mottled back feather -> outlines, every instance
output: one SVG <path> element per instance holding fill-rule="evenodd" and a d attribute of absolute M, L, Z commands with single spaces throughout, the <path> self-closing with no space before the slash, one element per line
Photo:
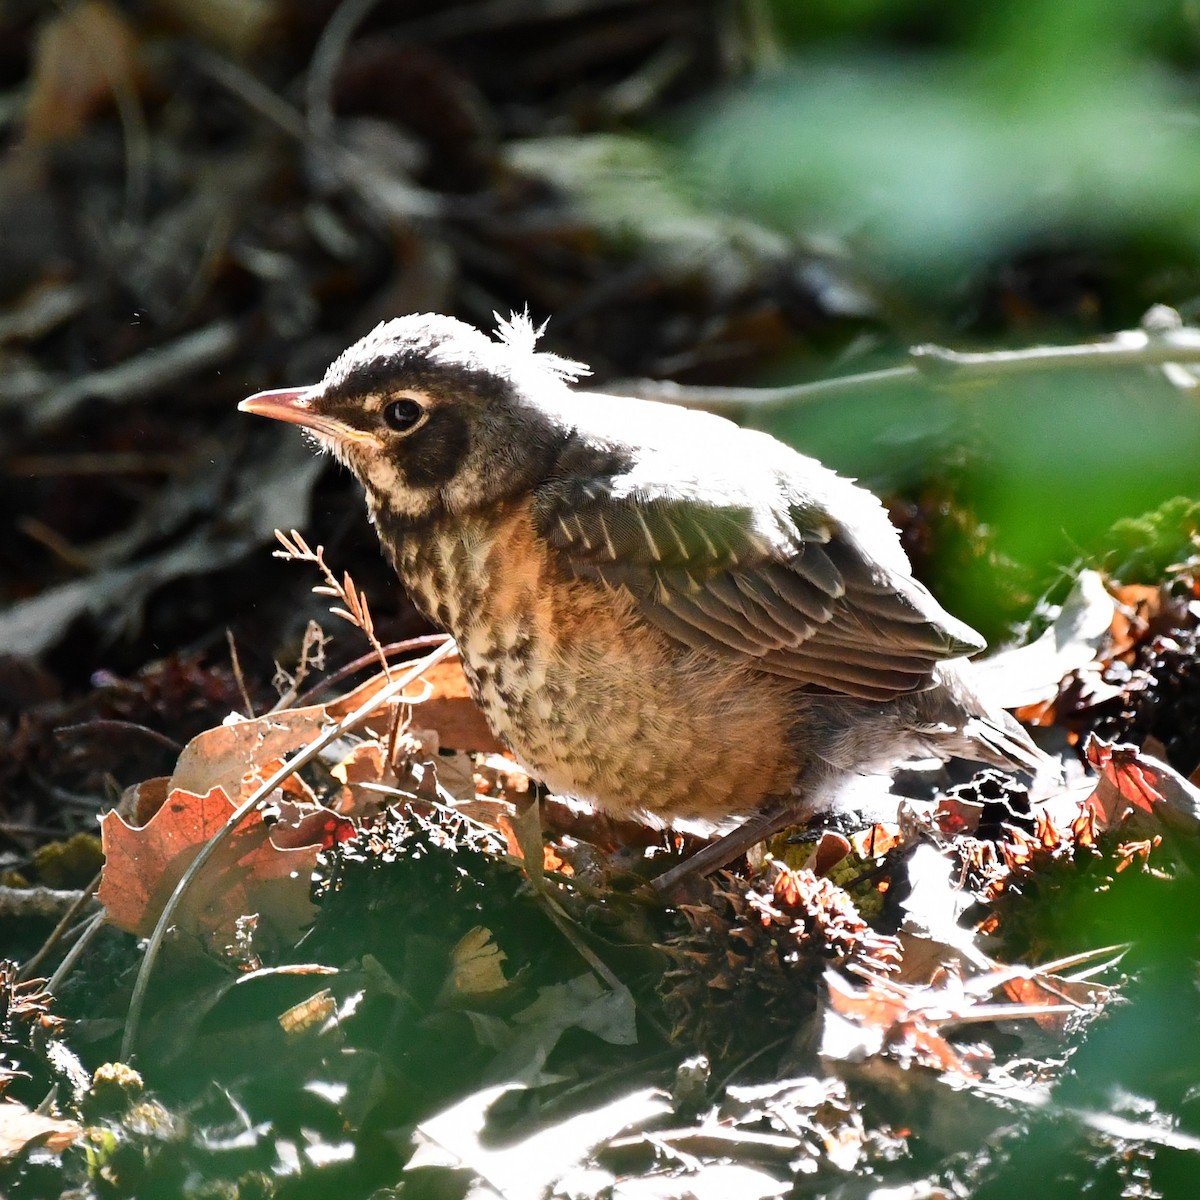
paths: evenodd
<path fill-rule="evenodd" d="M 806 685 L 864 699 L 883 700 L 934 686 L 937 663 L 981 650 L 985 644 L 973 630 L 946 612 L 908 572 L 895 532 L 878 502 L 816 463 L 778 447 L 793 462 L 767 463 L 739 488 L 726 477 L 707 490 L 700 481 L 681 488 L 678 474 L 668 470 L 654 479 L 655 446 L 640 446 L 635 473 L 618 466 L 607 474 L 595 474 L 588 454 L 580 454 L 579 473 L 559 473 L 535 492 L 534 514 L 539 528 L 573 574 L 629 591 L 645 620 L 688 647 L 725 658 L 746 659 L 759 669 Z M 738 438 L 752 454 L 762 436 L 719 421 L 725 462 L 739 454 Z M 819 493 L 790 498 L 783 481 L 792 473 L 833 492 L 826 504 Z M 703 439 L 686 447 L 689 461 L 704 460 Z M 772 487 L 772 473 L 781 466 L 779 487 Z M 606 453 L 600 438 L 594 454 Z"/>

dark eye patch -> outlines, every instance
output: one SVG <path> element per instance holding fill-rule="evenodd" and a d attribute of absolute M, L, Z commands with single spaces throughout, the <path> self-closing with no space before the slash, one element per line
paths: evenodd
<path fill-rule="evenodd" d="M 433 488 L 443 486 L 456 475 L 470 448 L 470 434 L 466 421 L 459 413 L 450 409 L 433 410 L 424 424 L 404 441 L 403 464 L 404 475 L 411 486 Z"/>

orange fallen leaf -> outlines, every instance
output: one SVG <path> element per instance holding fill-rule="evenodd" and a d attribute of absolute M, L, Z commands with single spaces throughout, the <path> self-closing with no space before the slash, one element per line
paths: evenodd
<path fill-rule="evenodd" d="M 1156 760 L 1134 746 L 1105 742 L 1091 735 L 1085 747 L 1088 762 L 1099 775 L 1095 790 L 1087 802 L 1106 828 L 1127 821 L 1145 827 L 1149 818 L 1150 827 L 1161 826 L 1193 838 L 1200 834 L 1200 790 L 1173 770 L 1167 763 Z"/>
<path fill-rule="evenodd" d="M 185 895 L 174 916 L 178 928 L 204 936 L 214 947 L 226 945 L 238 917 L 257 913 L 261 925 L 282 940 L 292 941 L 314 913 L 308 897 L 309 881 L 318 849 L 317 845 L 285 850 L 274 843 L 260 812 L 250 812 L 228 834 Z M 100 819 L 105 862 L 98 897 L 113 924 L 139 936 L 149 935 L 179 879 L 206 842 L 221 830 L 235 807 L 220 786 L 201 796 L 176 788 L 146 826 L 132 827 L 115 811 Z"/>
<path fill-rule="evenodd" d="M 383 784 L 395 787 L 398 781 L 395 772 L 386 760 L 386 749 L 379 741 L 366 741 L 355 745 L 330 771 L 331 776 L 343 785 L 339 795 L 331 804 L 342 816 L 359 816 L 379 811 L 388 801 L 387 797 L 360 784 L 374 785 Z"/>
<path fill-rule="evenodd" d="M 360 707 L 388 681 L 379 675 L 337 701 L 246 719 L 232 719 L 200 734 L 185 747 L 169 780 L 150 780 L 129 791 L 121 810 L 137 815 L 132 822 L 114 811 L 101 820 L 106 861 L 99 895 L 115 925 L 142 936 L 149 935 L 179 879 L 203 846 L 223 827 L 233 809 L 243 803 L 288 757 Z M 319 847 L 344 839 L 350 827 L 333 812 L 313 806 L 312 792 L 296 777 L 281 792 L 302 802 L 296 806 L 277 796 L 276 810 L 281 818 L 272 835 L 259 812 L 249 814 L 229 833 L 189 890 L 175 915 L 176 925 L 223 947 L 238 917 L 257 913 L 260 927 L 289 942 L 312 916 L 307 886 Z M 437 664 L 413 685 L 414 707 L 420 706 L 422 724 L 436 728 L 442 745 L 470 743 L 483 750 L 497 745 L 469 697 L 465 678 L 457 662 Z M 360 745 L 353 772 L 347 769 L 347 784 L 377 773 L 385 766 L 378 742 Z M 395 706 L 386 706 L 355 725 L 360 732 L 387 731 L 392 725 Z"/>
<path fill-rule="evenodd" d="M 170 789 L 202 794 L 219 784 L 229 797 L 240 802 L 277 768 L 282 760 L 318 737 L 330 721 L 321 706 L 314 706 L 246 720 L 231 721 L 207 730 L 193 738 L 181 753 L 171 778 Z"/>
<path fill-rule="evenodd" d="M 1111 629 L 1111 643 L 1110 658 L 1114 659 L 1130 653 L 1144 637 L 1149 623 L 1163 611 L 1165 595 L 1163 587 L 1155 585 L 1133 585 L 1117 586 L 1112 590 L 1119 606 L 1114 613 Z"/>
<path fill-rule="evenodd" d="M 866 829 L 850 835 L 850 842 L 853 850 L 861 859 L 872 859 L 884 856 L 892 849 L 903 843 L 903 836 L 899 825 L 892 823 L 877 823 Z"/>
<path fill-rule="evenodd" d="M 838 833 L 831 831 L 825 831 L 805 864 L 805 868 L 817 876 L 827 875 L 850 854 L 853 848 L 850 840 Z"/>
<path fill-rule="evenodd" d="M 419 694 L 423 684 L 427 695 L 416 707 L 415 721 L 421 728 L 436 731 L 440 748 L 487 753 L 503 753 L 505 749 L 492 732 L 482 713 L 471 697 L 469 687 L 460 662 L 454 658 L 433 664 L 414 685 L 413 692 Z M 339 720 L 350 714 L 384 686 L 388 681 L 380 674 L 372 678 L 351 692 L 328 704 L 326 710 L 330 719 Z"/>
<path fill-rule="evenodd" d="M 1031 1011 L 1033 1020 L 1048 1033 L 1061 1035 L 1086 1015 L 1094 1015 L 1102 1004 L 1108 989 L 1084 980 L 1071 980 L 1030 970 L 1014 969 L 1001 988 L 1002 994 L 1015 1004 Z"/>
<path fill-rule="evenodd" d="M 1091 803 L 1106 826 L 1110 827 L 1122 819 L 1128 809 L 1139 810 L 1149 815 L 1164 799 L 1155 786 L 1153 779 L 1139 760 L 1139 755 L 1135 747 L 1107 743 L 1092 737 L 1084 749 L 1089 764 L 1102 776 Z"/>
<path fill-rule="evenodd" d="M 979 1048 L 959 1048 L 950 1043 L 938 1030 L 938 1026 L 954 1017 L 959 1006 L 965 1006 L 962 1000 L 924 988 L 916 988 L 877 978 L 869 978 L 865 987 L 855 987 L 831 970 L 826 975 L 830 1009 L 861 1029 L 863 1037 L 862 1045 L 849 1047 L 854 1054 L 864 1049 L 871 1054 L 885 1048 L 902 1061 L 913 1062 L 967 1079 L 979 1079 L 984 1065 Z M 825 1046 L 821 1052 L 831 1054 L 831 1046 Z"/>
<path fill-rule="evenodd" d="M 569 877 L 575 874 L 574 869 L 557 851 L 553 846 L 546 844 L 543 848 L 543 871 L 548 872 L 556 872 Z"/>

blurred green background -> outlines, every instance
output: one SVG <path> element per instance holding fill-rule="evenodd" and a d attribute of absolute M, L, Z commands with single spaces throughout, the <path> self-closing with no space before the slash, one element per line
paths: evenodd
<path fill-rule="evenodd" d="M 846 3 L 776 2 L 745 11 L 760 18 L 757 60 L 744 80 L 703 103 L 669 134 L 682 187 L 700 203 L 759 222 L 812 248 L 884 299 L 885 325 L 842 356 L 838 370 L 864 370 L 897 362 L 905 344 L 932 340 L 974 350 L 1073 340 L 1136 324 L 1150 303 L 1172 303 L 1190 322 L 1197 314 L 1200 231 L 1200 96 L 1196 84 L 1200 7 L 1192 3 L 1018 0 L 975 6 L 898 0 Z M 1172 497 L 1200 495 L 1200 397 L 1152 367 L 1103 371 L 1058 371 L 955 387 L 892 385 L 770 414 L 759 423 L 809 452 L 881 489 L 912 489 L 942 468 L 954 474 L 954 492 L 985 528 L 990 553 L 979 572 L 951 572 L 949 603 L 994 635 L 1015 615 L 1012 606 L 1048 584 L 1062 568 L 1102 553 L 1112 522 L 1155 508 Z M 1021 263 L 1039 259 L 1054 265 L 1043 265 L 1034 295 L 994 295 L 996 274 L 1018 278 Z M 777 362 L 766 383 L 814 377 L 812 359 Z M 988 578 L 1007 563 L 1014 595 Z"/>

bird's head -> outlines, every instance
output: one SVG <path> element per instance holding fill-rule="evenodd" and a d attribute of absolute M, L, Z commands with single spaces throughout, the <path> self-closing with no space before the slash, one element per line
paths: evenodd
<path fill-rule="evenodd" d="M 385 322 L 338 356 L 317 385 L 256 393 L 239 404 L 241 410 L 299 425 L 352 469 L 366 488 L 375 515 L 402 521 L 418 521 L 448 513 L 465 513 L 495 504 L 534 484 L 552 461 L 571 430 L 561 411 L 571 381 L 588 368 L 535 350 L 537 333 L 526 315 L 501 322 L 496 340 L 453 318 L 422 313 Z"/>

